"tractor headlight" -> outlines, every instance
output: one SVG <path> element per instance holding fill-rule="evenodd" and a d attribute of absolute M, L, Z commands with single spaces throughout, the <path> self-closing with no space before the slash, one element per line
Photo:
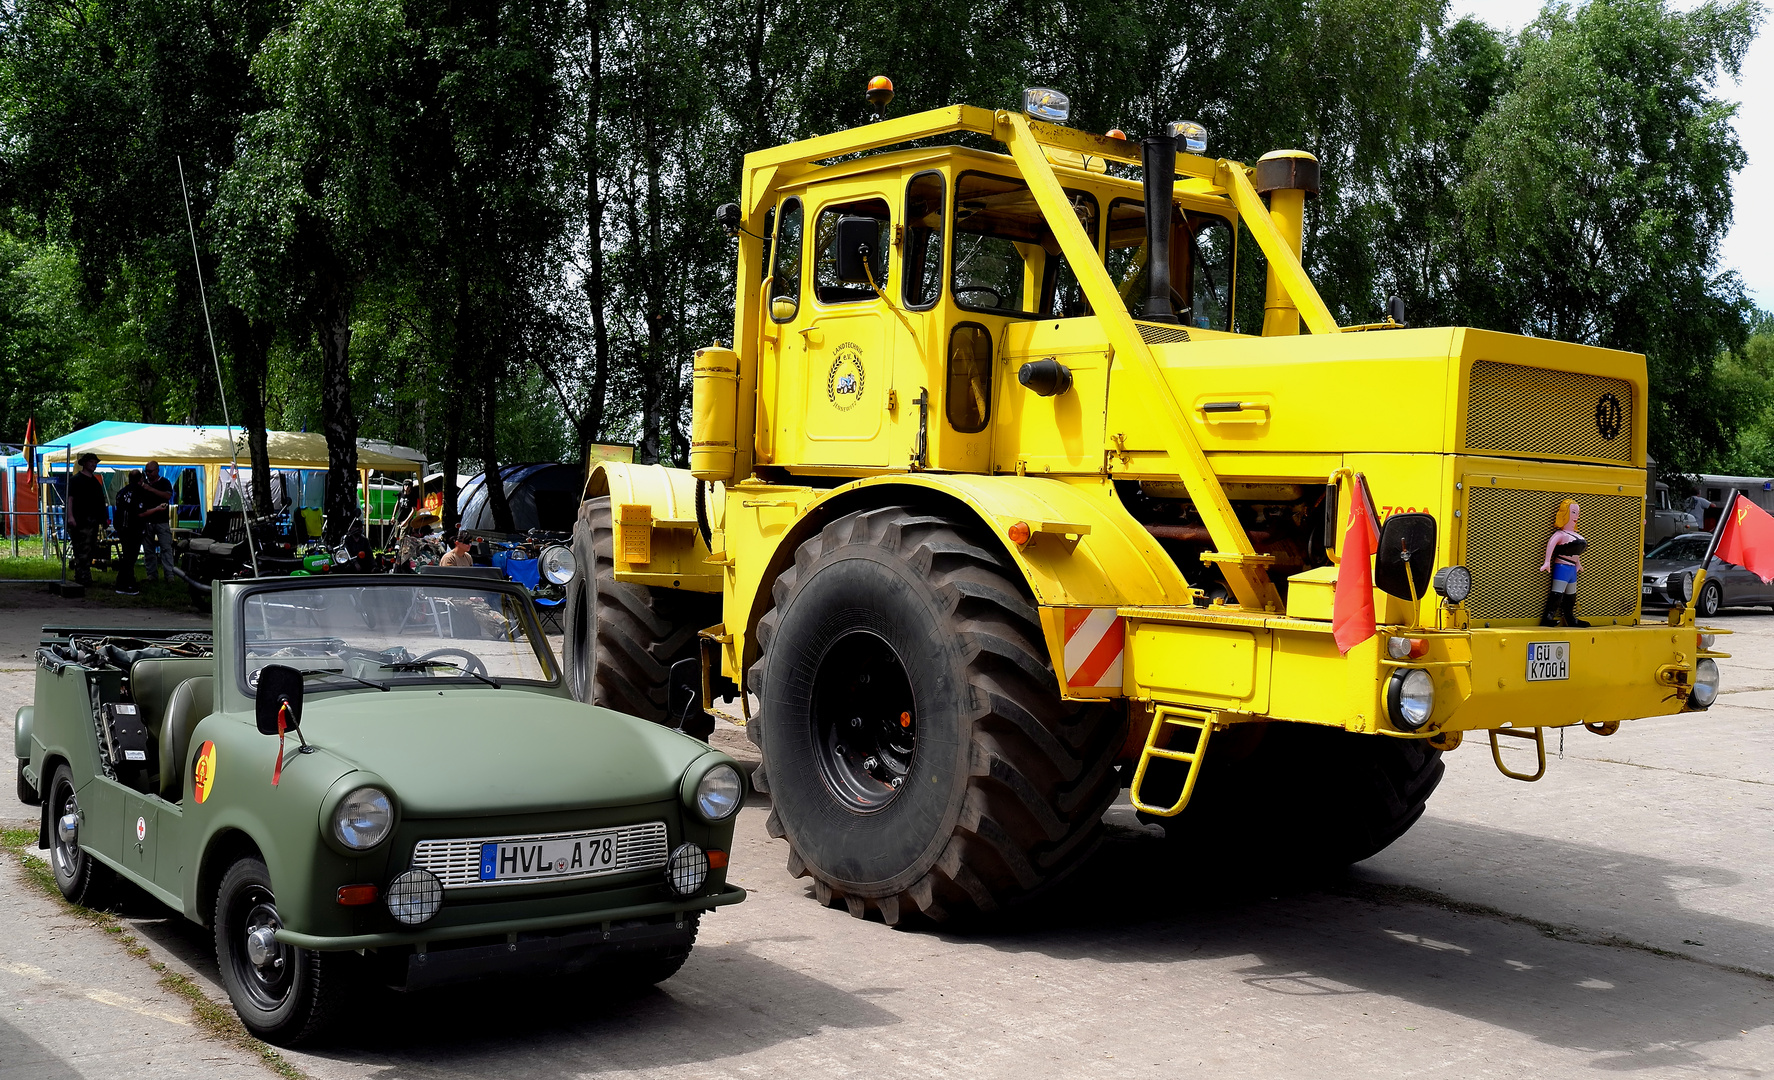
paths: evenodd
<path fill-rule="evenodd" d="M 724 820 L 737 812 L 743 800 L 743 781 L 737 770 L 725 763 L 716 766 L 703 775 L 695 790 L 695 805 L 698 812 L 707 822 L 714 823 Z"/>
<path fill-rule="evenodd" d="M 374 787 L 363 787 L 352 791 L 341 800 L 333 814 L 333 830 L 337 839 L 347 847 L 359 851 L 373 848 L 388 837 L 394 820 L 392 801 L 384 791 Z"/>
<path fill-rule="evenodd" d="M 1666 591 L 1672 600 L 1681 604 L 1686 604 L 1693 598 L 1695 574 L 1691 569 L 1678 574 L 1672 573 L 1666 581 Z"/>
<path fill-rule="evenodd" d="M 1205 154 L 1207 146 L 1207 130 L 1202 124 L 1191 121 L 1181 121 L 1168 124 L 1168 134 L 1179 143 L 1179 148 L 1190 154 Z"/>
<path fill-rule="evenodd" d="M 1716 662 L 1710 658 L 1702 658 L 1697 662 L 1690 697 L 1691 704 L 1703 709 L 1713 704 L 1717 697 L 1720 684 L 1720 673 Z"/>
<path fill-rule="evenodd" d="M 544 579 L 552 584 L 563 586 L 570 582 L 576 573 L 576 561 L 570 546 L 563 544 L 557 544 L 546 549 L 540 554 L 539 569 Z"/>
<path fill-rule="evenodd" d="M 1418 668 L 1397 671 L 1389 681 L 1387 691 L 1387 705 L 1390 718 L 1395 727 L 1407 731 L 1419 731 L 1429 720 L 1433 711 L 1434 695 L 1433 681 L 1426 670 Z"/>
<path fill-rule="evenodd" d="M 1455 605 L 1462 603 L 1470 594 L 1473 583 L 1471 572 L 1462 565 L 1444 566 L 1436 571 L 1433 580 L 1434 589 L 1447 603 Z"/>
<path fill-rule="evenodd" d="M 671 852 L 665 871 L 666 881 L 672 890 L 682 896 L 691 896 L 702 889 L 708 878 L 710 867 L 708 855 L 703 849 L 692 843 L 683 843 Z"/>
<path fill-rule="evenodd" d="M 1069 119 L 1070 105 L 1069 98 L 1064 93 L 1048 88 L 1034 87 L 1023 90 L 1022 112 L 1029 118 L 1054 123 L 1064 123 Z"/>

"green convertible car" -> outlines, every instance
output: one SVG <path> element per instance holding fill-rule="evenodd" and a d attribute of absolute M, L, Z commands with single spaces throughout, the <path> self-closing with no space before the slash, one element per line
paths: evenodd
<path fill-rule="evenodd" d="M 20 798 L 41 805 L 41 837 L 61 890 L 72 902 L 94 904 L 121 877 L 213 930 L 220 973 L 243 1023 L 266 1040 L 290 1045 L 314 1037 L 364 979 L 408 989 L 508 972 L 593 973 L 604 982 L 654 983 L 672 975 L 689 955 L 702 913 L 745 898 L 726 878 L 727 858 L 745 784 L 735 762 L 706 744 L 648 721 L 573 701 L 522 588 L 486 579 L 438 575 L 259 579 L 216 584 L 212 632 L 44 628 L 33 703 L 17 716 Z"/>

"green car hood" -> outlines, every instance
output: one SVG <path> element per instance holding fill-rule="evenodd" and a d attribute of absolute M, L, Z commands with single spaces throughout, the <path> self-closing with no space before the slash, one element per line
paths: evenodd
<path fill-rule="evenodd" d="M 567 699 L 515 689 L 450 689 L 441 691 L 413 688 L 388 692 L 356 691 L 306 701 L 300 730 L 310 743 L 389 782 L 406 818 L 515 814 L 657 802 L 678 797 L 678 784 L 688 765 L 710 751 L 707 745 L 651 722 Z"/>

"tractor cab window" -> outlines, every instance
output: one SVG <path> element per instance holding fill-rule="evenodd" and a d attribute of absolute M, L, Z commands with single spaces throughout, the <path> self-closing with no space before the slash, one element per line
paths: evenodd
<path fill-rule="evenodd" d="M 797 314 L 801 293 L 803 214 L 801 200 L 791 197 L 783 202 L 777 215 L 770 289 L 772 318 L 778 322 L 786 322 Z"/>
<path fill-rule="evenodd" d="M 926 172 L 916 176 L 907 184 L 904 257 L 905 261 L 904 302 L 908 308 L 923 309 L 933 305 L 940 296 L 942 278 L 944 216 L 944 177 L 938 172 Z"/>
<path fill-rule="evenodd" d="M 1170 258 L 1173 305 L 1181 322 L 1192 327 L 1229 331 L 1231 327 L 1232 279 L 1234 248 L 1231 224 L 1224 218 L 1174 206 Z M 1131 315 L 1142 316 L 1147 295 L 1147 253 L 1144 204 L 1131 200 L 1117 200 L 1110 205 L 1105 265 Z"/>
<path fill-rule="evenodd" d="M 874 300 L 881 294 L 866 281 L 859 283 L 843 281 L 838 277 L 835 246 L 839 220 L 846 218 L 872 218 L 877 222 L 875 258 L 869 263 L 876 276 L 874 284 L 883 294 L 887 288 L 890 263 L 883 255 L 891 249 L 892 232 L 889 206 L 883 199 L 873 198 L 826 206 L 820 210 L 815 235 L 815 293 L 820 302 L 826 304 L 849 303 Z"/>
<path fill-rule="evenodd" d="M 976 173 L 963 173 L 956 183 L 951 289 L 957 305 L 970 310 L 1027 316 L 1057 312 L 1056 292 L 1063 294 L 1065 280 L 1072 275 L 1064 268 L 1058 241 L 1044 218 L 1031 192 L 1023 181 Z M 1089 194 L 1067 190 L 1086 232 L 1095 243 L 1097 204 Z M 1078 293 L 1074 279 L 1071 292 Z"/>

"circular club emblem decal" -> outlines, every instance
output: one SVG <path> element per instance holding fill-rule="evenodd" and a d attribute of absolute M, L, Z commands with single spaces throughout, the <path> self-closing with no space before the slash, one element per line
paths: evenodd
<path fill-rule="evenodd" d="M 828 399 L 834 407 L 841 411 L 850 411 L 862 397 L 865 378 L 860 348 L 854 342 L 845 342 L 835 346 L 833 362 L 828 373 L 827 388 Z"/>
<path fill-rule="evenodd" d="M 204 802 L 212 791 L 215 777 L 216 751 L 213 741 L 205 741 L 196 757 L 193 768 L 193 785 L 195 801 L 200 804 Z"/>
<path fill-rule="evenodd" d="M 143 841 L 147 832 L 145 818 L 139 816 L 135 828 L 136 835 L 138 843 Z"/>
<path fill-rule="evenodd" d="M 1596 407 L 1595 420 L 1598 433 L 1606 440 L 1612 440 L 1621 432 L 1624 420 L 1622 407 L 1618 398 L 1613 393 L 1606 393 L 1600 398 Z"/>

